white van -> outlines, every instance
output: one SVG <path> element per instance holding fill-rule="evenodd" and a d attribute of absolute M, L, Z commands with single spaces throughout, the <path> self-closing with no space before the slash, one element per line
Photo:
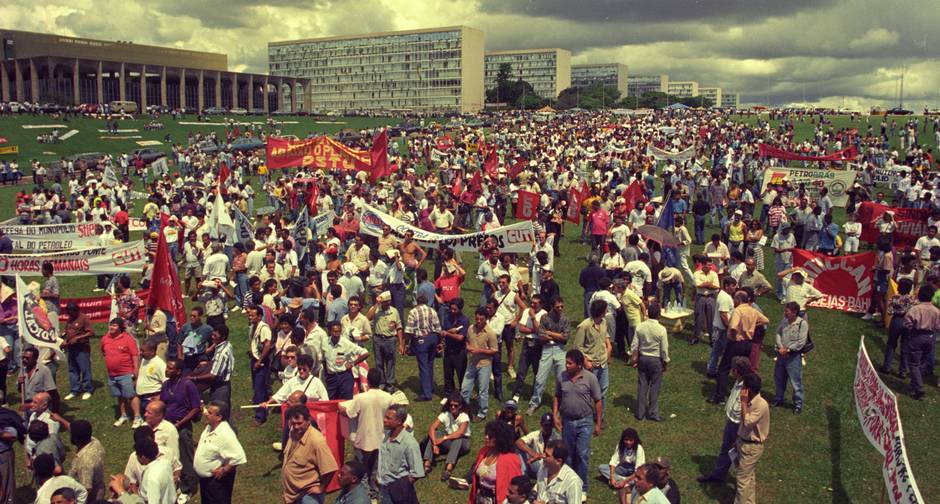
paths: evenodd
<path fill-rule="evenodd" d="M 110 108 L 113 113 L 117 113 L 122 112 L 129 114 L 135 114 L 138 110 L 138 106 L 136 102 L 132 101 L 124 101 L 116 100 L 109 103 Z"/>

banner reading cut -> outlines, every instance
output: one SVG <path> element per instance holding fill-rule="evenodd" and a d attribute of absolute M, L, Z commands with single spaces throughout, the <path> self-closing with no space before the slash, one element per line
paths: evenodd
<path fill-rule="evenodd" d="M 96 223 L 68 223 L 66 224 L 36 225 L 3 225 L 1 230 L 13 240 L 14 251 L 27 251 L 31 252 L 42 251 L 46 252 L 76 249 L 96 246 L 100 244 L 100 240 L 96 233 Z"/>
<path fill-rule="evenodd" d="M 932 214 L 930 209 L 920 209 L 892 207 L 871 202 L 863 202 L 857 209 L 858 220 L 862 225 L 861 239 L 870 243 L 875 243 L 880 233 L 877 226 L 878 222 L 885 213 L 889 211 L 893 213 L 893 219 L 896 223 L 896 229 L 893 235 L 894 246 L 913 246 L 920 237 L 927 234 L 928 218 Z"/>
<path fill-rule="evenodd" d="M 824 187 L 828 189 L 828 195 L 834 206 L 843 207 L 847 204 L 848 198 L 847 190 L 855 183 L 856 172 L 849 170 L 812 169 L 777 167 L 768 167 L 765 172 L 761 188 L 761 194 L 765 192 L 768 185 L 777 185 L 787 181 L 792 188 L 804 183 L 807 196 L 811 201 L 818 200 L 820 190 Z"/>
<path fill-rule="evenodd" d="M 5 275 L 21 274 L 26 275 L 41 275 L 41 264 L 46 261 L 52 261 L 56 275 L 65 276 L 128 273 L 140 273 L 147 259 L 147 250 L 143 240 L 112 247 L 93 247 L 67 251 L 42 254 L 0 254 L 0 274 Z"/>
<path fill-rule="evenodd" d="M 28 343 L 36 346 L 49 348 L 62 357 L 61 345 L 63 341 L 58 335 L 56 330 L 49 318 L 47 312 L 41 303 L 41 298 L 26 285 L 20 276 L 16 274 L 16 287 L 18 318 L 18 330 L 20 335 Z"/>
<path fill-rule="evenodd" d="M 275 137 L 269 137 L 266 144 L 267 168 L 274 169 L 296 167 L 310 167 L 318 169 L 337 170 L 369 170 L 371 161 L 369 151 L 356 150 L 326 136 L 320 136 L 298 141 Z"/>
<path fill-rule="evenodd" d="M 874 252 L 835 257 L 796 248 L 793 252 L 793 265 L 804 269 L 808 276 L 807 280 L 826 297 L 808 304 L 810 306 L 859 313 L 866 313 L 870 306 L 873 287 L 873 273 L 876 257 Z"/>
<path fill-rule="evenodd" d="M 881 380 L 869 357 L 862 337 L 860 342 L 853 391 L 858 417 L 864 433 L 870 442 L 884 457 L 882 468 L 887 497 L 892 504 L 918 504 L 924 502 L 914 479 L 906 451 L 903 432 L 895 395 Z"/>
<path fill-rule="evenodd" d="M 390 226 L 394 232 L 400 236 L 409 231 L 414 232 L 414 239 L 422 245 L 437 247 L 442 244 L 452 247 L 456 251 L 478 251 L 486 238 L 493 237 L 499 251 L 505 253 L 527 253 L 531 251 L 535 241 L 535 233 L 533 223 L 529 221 L 521 222 L 483 232 L 455 235 L 447 235 L 426 231 L 411 225 L 377 209 L 364 203 L 361 207 L 362 213 L 360 224 L 360 232 L 372 236 L 381 237 L 383 224 Z"/>

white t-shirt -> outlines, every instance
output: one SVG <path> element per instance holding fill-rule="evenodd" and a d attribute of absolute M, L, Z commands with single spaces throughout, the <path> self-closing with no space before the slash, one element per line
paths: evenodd
<path fill-rule="evenodd" d="M 392 403 L 392 396 L 388 393 L 379 389 L 372 389 L 356 395 L 353 399 L 340 403 L 345 407 L 348 417 L 359 419 L 354 443 L 357 448 L 364 451 L 371 451 L 378 450 L 384 437 L 384 427 L 383 420 L 385 412 Z"/>
<path fill-rule="evenodd" d="M 152 359 L 141 359 L 135 390 L 138 395 L 152 394 L 160 391 L 162 384 L 166 379 L 165 374 L 166 364 L 160 357 L 155 355 Z"/>
<path fill-rule="evenodd" d="M 152 461 L 145 466 L 143 470 L 138 492 L 147 504 L 174 504 L 177 499 L 172 467 L 169 461 L 164 458 L 158 456 L 157 459 Z"/>
<path fill-rule="evenodd" d="M 734 304 L 732 296 L 723 290 L 720 290 L 716 298 L 715 309 L 713 319 L 713 328 L 724 330 L 726 328 L 721 318 L 720 313 L 725 312 L 730 319 L 731 313 L 734 308 Z"/>
<path fill-rule="evenodd" d="M 470 417 L 462 411 L 455 419 L 449 411 L 446 412 L 441 412 L 437 418 L 440 422 L 443 429 L 446 435 L 450 435 L 458 431 L 462 423 L 467 423 L 467 428 L 462 437 L 469 438 L 471 434 L 470 423 Z"/>
<path fill-rule="evenodd" d="M 931 239 L 927 236 L 921 236 L 917 241 L 914 248 L 920 252 L 920 259 L 926 260 L 930 260 L 930 249 L 935 246 L 940 246 L 940 238 L 935 237 Z"/>

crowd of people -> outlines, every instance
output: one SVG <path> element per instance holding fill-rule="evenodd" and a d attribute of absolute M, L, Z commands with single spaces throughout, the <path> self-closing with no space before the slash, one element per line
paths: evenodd
<path fill-rule="evenodd" d="M 451 134 L 459 141 L 440 153 L 431 134 L 407 138 L 390 150 L 393 175 L 372 183 L 367 172 L 269 171 L 262 152 L 228 152 L 231 136 L 215 151 L 177 145 L 171 155 L 174 172 L 150 175 L 142 160 L 126 156 L 101 160 L 120 178 L 116 184 L 81 161 L 18 197 L 19 223 L 94 222 L 105 246 L 130 239 L 130 213 L 142 217 L 150 251 L 165 238 L 189 306 L 187 321 L 143 304 L 129 276 L 99 277 L 96 289 L 112 291 L 117 309 L 97 343 L 94 327 L 76 305 L 58 306 L 62 294 L 51 262 L 43 265 L 44 283 L 37 287 L 49 313 L 64 313 L 60 330 L 67 359 L 70 393 L 59 399 L 56 352 L 18 347 L 15 297 L 0 291 L 1 364 L 23 383 L 22 414 L 0 409 L 0 502 L 11 502 L 15 491 L 14 446 L 23 441 L 39 504 L 111 501 L 170 504 L 201 495 L 201 502 L 231 503 L 237 471 L 249 461 L 230 420 L 234 370 L 250 377 L 254 426 L 269 422 L 271 406 L 282 406 L 281 493 L 286 504 L 323 503 L 328 488 L 339 485 L 337 503 L 417 503 L 415 482 L 439 468 L 441 480 L 469 492 L 469 504 L 577 503 L 587 499 L 589 486 L 608 485 L 623 503 L 679 503 L 671 459 L 639 440 L 642 423 L 667 421 L 659 405 L 676 338 L 669 315 L 690 308 L 689 344 L 708 343 L 701 355 L 714 386 L 708 401 L 725 406 L 726 418 L 714 467 L 698 479 L 704 484 L 723 482 L 734 467 L 737 503 L 757 502 L 756 468 L 770 434 L 770 409 L 788 406 L 797 415 L 808 407 L 801 373 L 813 344 L 807 305 L 823 297 L 791 257 L 796 248 L 832 255 L 860 251 L 861 224 L 851 216 L 859 203 L 882 199 L 871 174 L 888 163 L 913 167 L 892 197 L 896 206 L 934 209 L 926 234 L 909 250 L 893 247 L 890 212 L 880 220 L 871 318 L 891 317 L 883 372 L 889 371 L 900 344 L 900 373 L 910 375 L 913 397 L 924 397 L 924 376 L 932 374 L 940 317 L 937 177 L 931 150 L 914 144 L 892 152 L 886 127 L 835 130 L 821 117 L 784 117 L 777 127 L 759 118 L 751 126 L 718 112 L 694 111 L 619 117 L 586 113 L 535 122 L 524 114 L 500 114 L 487 130 L 458 125 Z M 775 161 L 758 157 L 760 141 L 815 154 L 857 145 L 863 169 L 849 196 L 846 224 L 834 224 L 834 204 L 827 193 L 788 183 L 761 184 Z M 119 412 L 113 427 L 131 424 L 133 448 L 122 475 L 104 474 L 105 451 L 88 421 L 61 417 L 60 403 L 91 398 L 91 344 L 99 345 L 107 373 L 107 386 Z M 531 253 L 509 253 L 492 237 L 470 251 L 422 240 L 387 223 L 375 234 L 363 222 L 365 204 L 425 232 L 444 234 L 499 230 L 515 212 L 522 191 L 539 195 Z M 608 463 L 591 470 L 592 439 L 608 428 L 611 369 L 614 365 L 636 368 L 635 426 L 624 428 Z M 311 404 L 339 400 L 338 408 L 352 423 L 353 458 L 336 458 L 310 410 Z M 443 407 L 434 418 L 412 418 L 408 403 L 440 400 Z M 658 224 L 668 204 L 675 218 L 665 231 L 675 246 L 640 229 Z M 557 278 L 563 250 L 582 265 L 577 278 Z M 397 367 L 413 356 L 419 379 L 414 388 L 403 385 Z M 794 120 L 816 123 L 814 137 L 800 143 L 794 139 Z M 495 172 L 479 177 L 487 153 L 495 150 L 503 161 Z M 572 214 L 584 224 L 567 240 L 584 242 L 583 248 L 562 241 Z M 760 306 L 782 302 L 783 317 L 772 321 Z M 67 432 L 77 454 L 68 465 L 60 436 Z M 483 447 L 465 464 L 474 434 L 483 438 Z M 374 132 L 364 131 L 349 143 L 367 148 Z M 774 387 L 763 386 L 761 365 L 772 366 Z M 234 334 L 229 325 L 245 316 L 248 334 Z M 234 355 L 233 338 L 246 342 L 247 359 Z M 235 228 L 219 227 L 219 204 Z M 465 287 L 472 274 L 480 284 L 480 295 Z M 0 234 L 0 254 L 12 251 L 8 238 Z M 138 177 L 148 186 L 143 194 L 130 189 Z M 525 419 L 536 415 L 539 427 L 529 432 Z M 142 286 L 152 281 L 149 265 L 140 276 Z M 772 335 L 773 361 L 762 352 Z M 254 207 L 260 191 L 267 197 L 265 208 Z M 657 160 L 649 146 L 671 154 Z M 898 295 L 888 296 L 889 281 L 897 283 Z M 490 395 L 501 404 L 491 415 Z M 312 216 L 329 216 L 321 228 Z"/>

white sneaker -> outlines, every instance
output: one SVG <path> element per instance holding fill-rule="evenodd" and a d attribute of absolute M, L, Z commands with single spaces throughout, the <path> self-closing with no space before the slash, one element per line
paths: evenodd
<path fill-rule="evenodd" d="M 116 420 L 113 424 L 114 427 L 119 427 L 121 426 L 130 420 L 130 418 L 126 416 L 121 416 L 120 418 Z"/>
<path fill-rule="evenodd" d="M 66 401 L 74 399 L 76 397 L 74 393 L 70 393 L 65 396 L 64 396 L 63 400 L 67 400 Z"/>
<path fill-rule="evenodd" d="M 513 367 L 509 367 L 508 369 L 508 373 L 511 379 L 515 379 L 516 377 L 516 372 L 514 368 Z"/>
<path fill-rule="evenodd" d="M 91 398 L 92 396 L 93 395 L 89 392 L 82 393 L 81 400 L 87 400 Z"/>
<path fill-rule="evenodd" d="M 184 493 L 181 493 L 178 497 L 176 502 L 178 503 L 176 504 L 186 504 L 189 500 L 189 495 Z"/>
<path fill-rule="evenodd" d="M 95 287 L 92 291 L 93 292 L 103 292 L 104 290 L 105 289 Z"/>
<path fill-rule="evenodd" d="M 867 313 L 860 319 L 862 320 L 869 321 L 873 319 L 873 318 L 872 314 L 868 313 Z"/>
<path fill-rule="evenodd" d="M 279 452 L 283 450 L 283 446 L 281 442 L 275 442 L 271 445 L 273 449 L 274 450 Z"/>
<path fill-rule="evenodd" d="M 143 425 L 144 422 L 142 417 L 136 417 L 133 421 L 131 427 L 133 429 L 135 429 Z"/>

